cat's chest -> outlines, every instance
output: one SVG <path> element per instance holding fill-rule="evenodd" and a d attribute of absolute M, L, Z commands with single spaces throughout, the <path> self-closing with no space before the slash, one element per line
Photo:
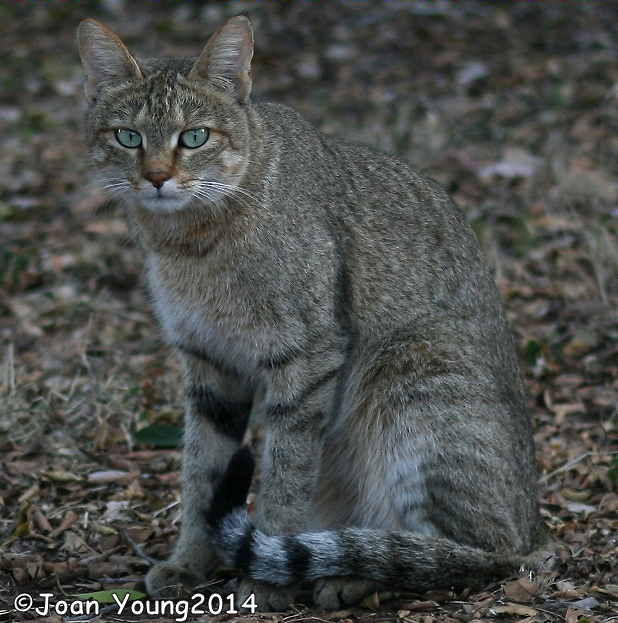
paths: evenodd
<path fill-rule="evenodd" d="M 233 268 L 225 269 L 219 265 L 215 268 L 204 262 L 195 261 L 179 262 L 163 262 L 151 257 L 147 263 L 148 281 L 160 321 L 171 343 L 184 350 L 200 352 L 218 361 L 229 363 L 231 367 L 250 374 L 258 362 L 268 358 L 280 349 L 280 344 L 286 344 L 302 333 L 290 317 L 287 322 L 275 322 L 279 314 L 273 314 L 273 306 L 277 303 L 258 295 L 260 287 L 249 287 Z"/>

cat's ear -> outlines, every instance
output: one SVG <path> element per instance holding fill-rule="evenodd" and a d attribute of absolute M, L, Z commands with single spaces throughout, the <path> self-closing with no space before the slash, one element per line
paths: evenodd
<path fill-rule="evenodd" d="M 120 39 L 108 28 L 96 20 L 86 19 L 79 24 L 77 35 L 79 49 L 86 76 L 85 90 L 86 96 L 89 100 L 95 100 L 106 86 L 133 79 L 141 79 L 142 75 L 137 63 Z"/>
<path fill-rule="evenodd" d="M 216 32 L 212 35 L 203 51 L 197 59 L 188 75 L 189 79 L 196 78 L 209 81 L 216 86 L 224 88 L 232 87 L 237 101 L 242 103 L 248 100 L 252 84 L 251 75 L 251 61 L 253 53 L 253 33 L 249 20 L 243 16 L 235 16 L 223 23 Z"/>

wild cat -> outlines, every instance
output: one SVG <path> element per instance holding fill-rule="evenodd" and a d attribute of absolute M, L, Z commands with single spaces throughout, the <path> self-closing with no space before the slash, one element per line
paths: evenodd
<path fill-rule="evenodd" d="M 137 61 L 113 32 L 92 19 L 80 23 L 78 41 L 86 74 L 87 134 L 91 158 L 102 188 L 123 202 L 144 254 L 148 286 L 164 333 L 183 359 L 187 393 L 182 474 L 183 513 L 180 534 L 170 561 L 154 565 L 145 579 L 150 596 L 170 595 L 203 582 L 223 560 L 243 571 L 238 598 L 254 593 L 259 609 L 284 609 L 293 602 L 298 581 L 313 580 L 315 603 L 330 609 L 354 602 L 381 587 L 420 591 L 441 586 L 464 587 L 513 573 L 543 539 L 537 503 L 535 459 L 526 399 L 512 340 L 494 284 L 475 237 L 460 211 L 437 184 L 391 157 L 320 133 L 289 108 L 250 100 L 253 36 L 249 20 L 240 15 L 227 20 L 212 36 L 199 57 Z M 251 412 L 261 417 L 265 431 L 260 491 L 254 520 L 241 507 L 252 465 L 243 450 L 223 474 L 243 438 Z"/>

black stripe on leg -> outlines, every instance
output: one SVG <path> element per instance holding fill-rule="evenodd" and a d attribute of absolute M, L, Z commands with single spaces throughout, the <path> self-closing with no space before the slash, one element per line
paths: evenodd
<path fill-rule="evenodd" d="M 178 350 L 185 354 L 201 360 L 211 366 L 221 374 L 229 376 L 233 376 L 239 378 L 242 376 L 239 371 L 232 367 L 228 364 L 202 350 L 188 346 L 186 346 L 181 343 L 176 343 L 175 345 Z"/>
<path fill-rule="evenodd" d="M 281 417 L 286 413 L 299 408 L 302 404 L 309 396 L 335 378 L 339 373 L 341 369 L 340 367 L 324 372 L 323 376 L 317 379 L 305 388 L 303 392 L 292 402 L 284 404 L 278 404 L 271 407 L 267 410 L 266 417 L 277 419 Z"/>
<path fill-rule="evenodd" d="M 277 353 L 273 353 L 266 357 L 259 360 L 258 365 L 260 368 L 272 370 L 283 367 L 291 363 L 304 353 L 304 349 L 287 348 Z"/>
<path fill-rule="evenodd" d="M 187 395 L 191 405 L 195 412 L 211 421 L 218 431 L 239 443 L 242 441 L 251 410 L 251 402 L 232 401 L 216 397 L 209 388 L 199 385 L 194 385 L 189 388 Z"/>
<path fill-rule="evenodd" d="M 301 400 L 303 400 L 336 377 L 339 373 L 342 367 L 338 367 L 327 372 L 323 374 L 323 376 L 317 379 L 311 384 L 307 387 L 301 396 Z"/>

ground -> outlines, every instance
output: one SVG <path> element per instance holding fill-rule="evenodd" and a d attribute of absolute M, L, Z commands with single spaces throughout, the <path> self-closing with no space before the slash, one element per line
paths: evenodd
<path fill-rule="evenodd" d="M 618 69 L 618 4 L 597 2 L 142 2 L 110 0 L 99 2 L 0 2 L 0 461 L 0 621 L 58 621 L 79 609 L 74 595 L 121 587 L 138 590 L 150 558 L 166 558 L 179 526 L 179 451 L 176 446 L 183 405 L 176 357 L 161 339 L 140 279 L 141 260 L 118 206 L 107 204 L 89 184 L 83 132 L 82 74 L 73 35 L 80 18 L 101 18 L 141 55 L 195 54 L 223 17 L 247 10 L 256 31 L 254 90 L 258 97 L 290 104 L 323 130 L 390 151 L 422 168 L 448 188 L 478 233 L 507 306 L 528 387 L 541 471 L 542 514 L 558 544 L 557 567 L 551 572 L 516 576 L 476 592 L 375 595 L 357 608 L 331 614 L 301 605 L 287 613 L 247 616 L 213 613 L 212 620 L 275 621 L 514 621 L 589 622 L 618 620 Z M 130 613 L 129 620 L 184 620 L 179 605 L 172 615 Z M 127 619 L 112 608 L 101 609 L 98 620 Z M 258 422 L 251 428 L 252 441 L 260 441 Z M 51 594 L 49 616 L 44 614 L 45 593 Z M 187 615 L 188 620 L 209 620 L 208 615 Z"/>

